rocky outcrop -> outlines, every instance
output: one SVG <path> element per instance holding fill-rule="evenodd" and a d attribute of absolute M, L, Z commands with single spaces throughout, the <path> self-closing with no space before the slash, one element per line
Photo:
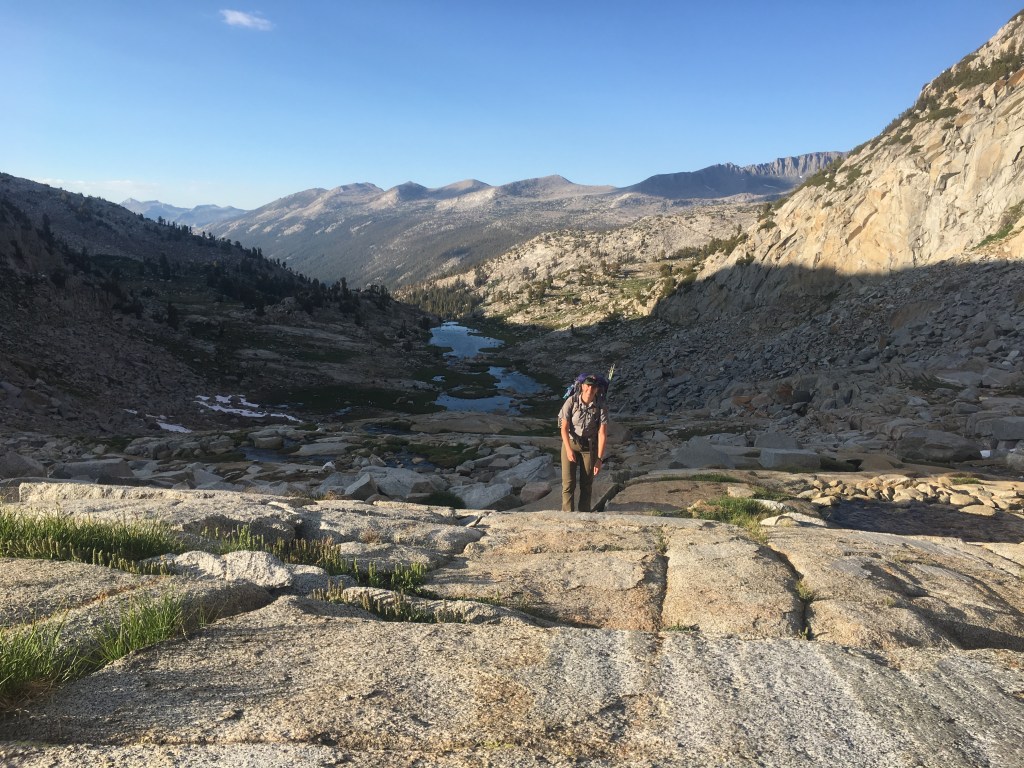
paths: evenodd
<path fill-rule="evenodd" d="M 904 270 L 924 267 L 962 254 L 995 238 L 1011 253 L 1021 253 L 1020 236 L 1015 228 L 1022 215 L 1024 180 L 1024 76 L 1019 52 L 1024 44 L 1024 18 L 1018 15 L 983 47 L 925 86 L 917 103 L 876 138 L 853 151 L 828 171 L 817 175 L 776 209 L 767 210 L 743 246 L 704 265 L 696 296 L 678 296 L 661 308 L 662 316 L 688 320 L 712 310 L 736 313 L 752 307 L 776 304 L 794 296 L 826 296 L 853 275 L 889 275 Z"/>
<path fill-rule="evenodd" d="M 344 761 L 356 765 L 398 765 L 418 761 L 439 765 L 700 765 L 752 760 L 767 766 L 929 763 L 1007 768 L 1020 764 L 1024 647 L 1023 553 L 1024 520 L 1019 513 L 1024 484 L 983 481 L 965 485 L 901 478 L 955 496 L 1009 500 L 1006 511 L 974 519 L 970 539 L 953 536 L 937 515 L 924 536 L 860 530 L 871 518 L 859 498 L 899 486 L 899 476 L 749 473 L 707 480 L 692 471 L 686 476 L 651 475 L 632 484 L 633 503 L 661 504 L 660 513 L 484 512 L 466 521 L 456 511 L 390 503 L 326 502 L 282 503 L 277 497 L 68 484 L 25 484 L 14 512 L 45 512 L 46 499 L 59 499 L 63 516 L 161 522 L 185 536 L 212 509 L 225 521 L 262 520 L 263 526 L 313 540 L 327 535 L 385 573 L 401 566 L 402 556 L 380 548 L 401 541 L 424 548 L 428 572 L 418 595 L 353 584 L 353 576 L 337 576 L 333 586 L 299 581 L 267 552 L 191 553 L 174 557 L 177 575 L 135 576 L 84 564 L 6 560 L 0 570 L 0 616 L 7 627 L 62 614 L 68 643 L 84 642 L 97 617 L 111 619 L 140 592 L 188 594 L 220 618 L 179 638 L 127 656 L 47 696 L 37 697 L 0 722 L 0 758 L 14 765 L 130 763 L 188 755 L 188 759 L 251 765 Z M 738 499 L 768 486 L 806 512 L 778 516 L 757 535 L 735 525 L 688 518 L 687 506 L 706 504 L 727 489 Z M 951 507 L 929 501 L 879 510 L 880 525 L 905 511 L 943 512 Z"/>

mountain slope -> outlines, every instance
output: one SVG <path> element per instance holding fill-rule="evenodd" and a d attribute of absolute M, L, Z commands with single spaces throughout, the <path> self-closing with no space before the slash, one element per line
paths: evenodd
<path fill-rule="evenodd" d="M 616 364 L 616 398 L 625 411 L 665 413 L 692 409 L 725 425 L 735 418 L 767 419 L 773 429 L 800 433 L 824 446 L 858 452 L 882 448 L 943 462 L 942 445 L 1004 458 L 1024 435 L 1005 428 L 1024 417 L 1024 364 L 1019 353 L 1024 341 L 1024 62 L 1024 15 L 1018 15 L 976 52 L 925 86 L 917 103 L 880 135 L 776 205 L 762 206 L 761 218 L 746 231 L 746 242 L 705 259 L 698 277 L 658 304 L 652 320 L 551 337 L 544 352 L 529 344 L 518 351 L 521 359 L 555 360 L 565 376 L 582 367 Z M 930 440 L 929 453 L 918 449 Z"/>
<path fill-rule="evenodd" d="M 379 398 L 407 375 L 409 363 L 433 359 L 423 345 L 422 314 L 380 292 L 354 292 L 342 284 L 327 286 L 296 274 L 252 250 L 221 240 L 192 234 L 186 227 L 160 225 L 105 201 L 69 193 L 12 176 L 0 177 L 0 429 L 27 429 L 51 434 L 132 433 L 156 428 L 160 420 L 200 428 L 232 419 L 202 406 L 197 397 L 242 392 L 253 398 L 276 396 L 272 402 L 292 402 L 293 413 L 308 413 L 309 393 L 301 401 L 287 393 L 325 391 L 331 411 L 375 387 Z"/>
<path fill-rule="evenodd" d="M 455 270 L 465 269 L 542 233 L 567 228 L 596 231 L 629 224 L 645 216 L 671 212 L 695 202 L 730 197 L 746 201 L 779 196 L 799 183 L 800 174 L 819 167 L 835 153 L 818 153 L 808 157 L 782 159 L 755 167 L 716 166 L 697 173 L 656 177 L 629 188 L 577 185 L 559 176 L 522 180 L 494 188 L 473 179 L 433 190 L 411 182 L 384 191 L 371 184 L 351 185 L 330 190 L 310 190 L 278 200 L 235 220 L 211 225 L 214 234 L 257 247 L 304 273 L 331 282 L 343 273 L 356 282 L 383 282 L 396 287 Z"/>
<path fill-rule="evenodd" d="M 1017 15 L 991 41 L 925 86 L 917 102 L 875 139 L 849 153 L 841 162 L 815 177 L 760 221 L 742 248 L 706 264 L 696 295 L 680 295 L 662 306 L 663 317 L 678 320 L 691 320 L 711 310 L 741 311 L 744 307 L 777 302 L 787 293 L 825 296 L 850 275 L 885 275 L 958 257 L 998 234 L 1008 253 L 1021 254 L 1021 238 L 1014 233 L 1024 198 L 1024 16 Z M 802 276 L 798 284 L 791 281 L 794 273 Z"/>

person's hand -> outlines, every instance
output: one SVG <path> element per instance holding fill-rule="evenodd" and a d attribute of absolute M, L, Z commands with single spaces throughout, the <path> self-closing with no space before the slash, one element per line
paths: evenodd
<path fill-rule="evenodd" d="M 570 463 L 576 463 L 576 454 L 574 450 L 569 449 L 566 451 L 568 459 Z"/>
<path fill-rule="evenodd" d="M 601 458 L 597 458 L 594 464 L 593 471 L 593 476 L 597 476 L 601 469 L 603 465 L 603 461 Z"/>

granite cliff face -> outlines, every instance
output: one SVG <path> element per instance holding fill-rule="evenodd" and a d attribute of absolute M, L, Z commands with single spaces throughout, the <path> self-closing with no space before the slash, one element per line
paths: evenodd
<path fill-rule="evenodd" d="M 1024 76 L 1021 51 L 1024 46 L 1024 17 L 1017 15 L 985 46 L 926 85 L 916 103 L 875 139 L 849 153 L 842 161 L 814 177 L 778 207 L 767 208 L 745 244 L 728 255 L 706 261 L 697 295 L 678 295 L 661 307 L 662 317 L 687 322 L 711 310 L 736 312 L 755 305 L 774 304 L 787 294 L 825 296 L 852 275 L 884 275 L 935 264 L 970 252 L 997 239 L 1001 253 L 1020 254 L 1024 242 L 1017 227 L 1024 200 Z"/>

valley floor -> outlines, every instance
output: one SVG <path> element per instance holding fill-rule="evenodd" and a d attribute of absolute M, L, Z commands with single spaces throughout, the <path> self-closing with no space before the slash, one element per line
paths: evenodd
<path fill-rule="evenodd" d="M 157 523 L 177 541 L 152 576 L 83 563 L 7 557 L 0 566 L 4 642 L 27 625 L 59 627 L 67 645 L 87 651 L 98 625 L 123 623 L 129 607 L 164 594 L 182 602 L 184 623 L 175 638 L 134 652 L 72 682 L 21 700 L 0 719 L 0 758 L 9 765 L 317 765 L 340 762 L 357 765 L 851 765 L 1017 766 L 1024 760 L 1024 484 L 966 466 L 936 468 L 875 455 L 875 469 L 821 468 L 821 456 L 768 431 L 742 448 L 725 433 L 692 440 L 665 423 L 618 425 L 609 470 L 599 480 L 600 512 L 559 513 L 552 430 L 534 419 L 445 413 L 411 419 L 400 436 L 366 424 L 304 434 L 292 427 L 144 439 L 86 462 L 48 463 L 42 470 L 78 480 L 9 479 L 0 515 L 125 524 Z M 508 486 L 498 502 L 459 509 L 437 501 L 436 477 L 453 503 L 482 489 Z M 263 440 L 266 464 L 233 456 Z M 772 461 L 811 462 L 818 466 L 766 469 Z"/>

